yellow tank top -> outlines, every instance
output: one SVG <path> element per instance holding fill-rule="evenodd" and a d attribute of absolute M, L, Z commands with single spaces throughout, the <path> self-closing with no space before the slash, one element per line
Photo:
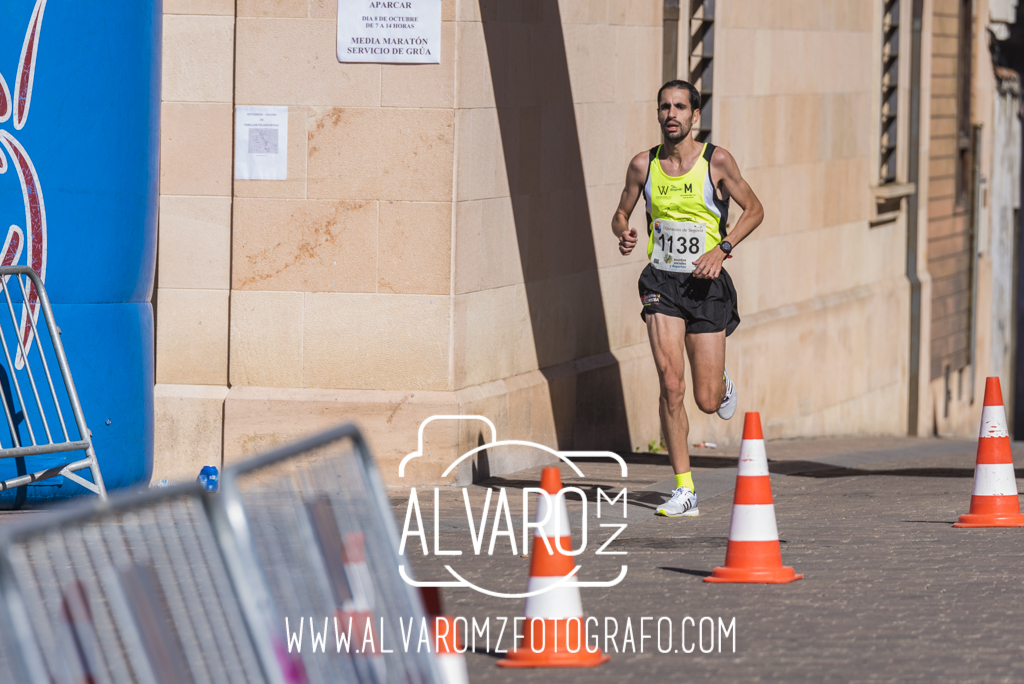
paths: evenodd
<path fill-rule="evenodd" d="M 705 241 L 706 251 L 710 251 L 724 239 L 728 216 L 728 198 L 719 199 L 710 175 L 710 162 L 715 146 L 706 142 L 703 151 L 691 169 L 681 177 L 668 176 L 662 170 L 658 156 L 661 146 L 651 148 L 648 174 L 644 190 L 646 201 L 649 239 L 647 249 L 648 259 L 652 255 L 654 244 L 653 223 L 658 218 L 681 222 L 705 223 L 707 236 Z"/>

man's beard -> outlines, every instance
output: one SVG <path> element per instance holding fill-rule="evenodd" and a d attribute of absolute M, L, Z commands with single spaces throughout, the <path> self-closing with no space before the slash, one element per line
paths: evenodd
<path fill-rule="evenodd" d="M 673 144 L 678 143 L 686 137 L 690 133 L 689 129 L 685 129 L 680 123 L 679 129 L 674 133 L 670 133 L 663 125 L 662 129 L 665 139 Z"/>

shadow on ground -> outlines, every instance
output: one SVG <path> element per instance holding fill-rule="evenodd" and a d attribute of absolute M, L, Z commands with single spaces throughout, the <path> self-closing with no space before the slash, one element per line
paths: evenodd
<path fill-rule="evenodd" d="M 696 570 L 682 568 L 659 566 L 658 569 L 677 573 L 690 575 L 700 577 L 706 577 L 711 575 L 712 571 Z"/>
<path fill-rule="evenodd" d="M 886 469 L 871 469 L 839 466 L 832 464 L 806 460 L 796 460 L 774 461 L 769 458 L 769 471 L 774 474 L 825 479 L 829 478 L 863 476 L 930 477 L 943 478 L 974 478 L 974 468 L 933 467 Z M 691 467 L 699 469 L 717 469 L 736 468 L 737 460 L 736 456 L 714 456 L 690 455 Z M 645 452 L 621 455 L 627 464 L 648 465 L 668 465 L 667 454 Z M 481 486 L 522 488 L 537 485 L 537 481 L 509 480 L 496 477 L 476 483 Z M 608 463 L 608 458 L 583 457 L 571 459 L 578 463 Z M 1024 468 L 1015 469 L 1016 478 L 1024 478 Z M 609 488 L 604 485 L 593 485 L 596 494 L 596 488 Z M 573 484 L 582 488 L 586 485 Z"/>

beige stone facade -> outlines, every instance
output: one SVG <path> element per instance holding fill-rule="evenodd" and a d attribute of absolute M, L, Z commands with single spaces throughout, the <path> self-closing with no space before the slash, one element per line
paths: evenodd
<path fill-rule="evenodd" d="M 442 0 L 442 57 L 439 65 L 339 64 L 335 56 L 336 0 L 165 0 L 159 261 L 157 295 L 156 478 L 191 479 L 203 464 L 231 464 L 246 455 L 349 419 L 363 427 L 388 479 L 395 478 L 398 460 L 415 448 L 419 422 L 434 414 L 482 414 L 495 421 L 500 439 L 526 439 L 565 449 L 635 450 L 659 439 L 658 386 L 635 285 L 645 256 L 620 257 L 609 226 L 630 156 L 659 142 L 654 99 L 662 77 L 663 0 Z M 769 437 L 907 432 L 909 289 L 905 272 L 906 206 L 890 221 L 873 221 L 877 168 L 881 9 L 872 1 L 719 0 L 716 11 L 714 142 L 731 150 L 765 208 L 766 220 L 727 264 L 739 291 L 742 325 L 729 341 L 727 364 L 740 389 L 740 411 L 759 410 Z M 289 107 L 287 181 L 232 180 L 233 110 L 239 104 Z M 481 442 L 480 424 L 434 425 L 427 432 L 428 453 L 408 473 L 417 482 L 438 481 L 444 463 Z M 690 401 L 691 441 L 736 442 L 742 423 L 701 415 Z M 459 480 L 524 467 L 530 455 L 464 464 Z M 907 107 L 910 60 L 904 60 L 899 98 Z M 934 422 L 931 401 L 922 401 L 921 426 Z M 908 164 L 905 146 L 897 164 L 904 179 Z M 642 206 L 631 222 L 644 231 Z"/>
<path fill-rule="evenodd" d="M 931 336 L 940 338 L 949 332 L 941 315 L 957 310 L 963 322 L 965 351 L 960 361 L 932 358 L 944 350 L 924 337 L 922 363 L 922 383 L 927 382 L 919 427 L 920 434 L 972 436 L 978 432 L 986 376 L 999 376 L 1012 432 L 1014 395 L 1012 347 L 1016 326 L 1013 312 L 1017 240 L 1019 232 L 1021 141 L 1020 128 L 1021 103 L 1018 73 L 994 67 L 990 49 L 997 36 L 1004 37 L 1017 15 L 1017 0 L 934 0 L 926 5 L 923 69 L 922 140 L 928 139 L 927 149 L 922 142 L 922 165 L 927 164 L 931 171 L 922 179 L 921 192 L 931 200 L 922 209 L 921 221 L 928 221 L 928 235 L 922 258 L 930 260 L 923 301 L 943 310 L 927 312 L 923 320 L 931 319 Z M 965 195 L 956 197 L 955 148 L 960 145 L 955 127 L 960 111 L 978 137 L 963 154 L 978 166 L 975 172 L 962 172 Z M 959 252 L 966 267 L 965 282 L 943 288 L 949 260 L 940 257 Z M 970 66 L 969 111 L 954 99 L 959 75 Z M 961 215 L 962 227 L 954 233 L 942 219 L 959 203 L 952 213 Z M 961 290 L 961 306 L 950 307 L 949 291 Z M 961 22 L 969 40 L 956 30 Z"/>

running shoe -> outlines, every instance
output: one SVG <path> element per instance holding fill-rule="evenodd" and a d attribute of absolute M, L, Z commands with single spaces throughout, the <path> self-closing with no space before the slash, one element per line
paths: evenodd
<path fill-rule="evenodd" d="M 738 403 L 738 392 L 726 369 L 724 373 L 724 378 L 726 385 L 726 391 L 721 404 L 717 411 L 717 415 L 724 420 L 728 420 L 735 414 Z"/>
<path fill-rule="evenodd" d="M 680 486 L 674 490 L 671 498 L 666 502 L 656 509 L 656 515 L 667 517 L 692 517 L 700 515 L 697 506 L 697 499 L 695 495 L 688 487 Z"/>

